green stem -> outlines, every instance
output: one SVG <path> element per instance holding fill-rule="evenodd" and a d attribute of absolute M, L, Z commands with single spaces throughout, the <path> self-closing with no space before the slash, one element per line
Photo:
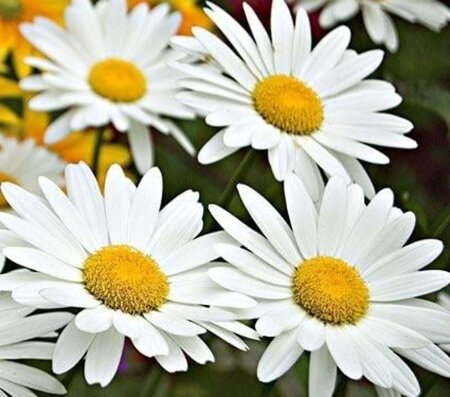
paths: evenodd
<path fill-rule="evenodd" d="M 266 383 L 264 384 L 262 390 L 261 397 L 267 397 L 271 396 L 272 393 L 275 388 L 276 382 L 277 381 L 272 381 L 274 382 Z"/>
<path fill-rule="evenodd" d="M 152 397 L 156 396 L 160 386 L 163 379 L 164 371 L 158 366 L 156 366 L 150 373 L 142 389 L 141 390 L 141 396 L 144 397 Z"/>
<path fill-rule="evenodd" d="M 92 165 L 91 163 L 93 173 L 96 177 L 98 176 L 101 147 L 103 142 L 103 136 L 106 129 L 107 128 L 101 127 L 97 129 L 97 131 L 94 144 L 92 160 Z"/>
<path fill-rule="evenodd" d="M 448 207 L 441 213 L 442 214 L 438 217 L 442 219 L 442 220 L 438 225 L 435 230 L 432 237 L 434 238 L 438 238 L 441 234 L 445 232 L 450 223 L 450 207 Z"/>
<path fill-rule="evenodd" d="M 242 179 L 247 173 L 256 153 L 256 151 L 250 148 L 234 174 L 229 181 L 222 195 L 218 205 L 223 208 L 227 208 L 234 196 L 236 186 Z M 209 232 L 213 225 L 213 220 L 211 216 L 207 219 L 205 228 L 206 232 Z"/>
<path fill-rule="evenodd" d="M 439 379 L 439 378 L 437 375 L 433 374 L 430 378 L 424 385 L 422 388 L 421 395 L 422 396 L 427 397 L 430 393 L 434 387 L 438 383 Z"/>

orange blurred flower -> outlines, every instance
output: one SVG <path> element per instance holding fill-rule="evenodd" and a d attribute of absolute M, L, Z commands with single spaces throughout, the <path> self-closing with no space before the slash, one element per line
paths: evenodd
<path fill-rule="evenodd" d="M 187 36 L 192 35 L 192 27 L 197 26 L 210 30 L 212 30 L 213 26 L 212 22 L 197 3 L 195 0 L 128 0 L 129 8 L 132 8 L 138 4 L 145 2 L 151 6 L 154 6 L 160 3 L 165 2 L 169 3 L 173 10 L 180 12 L 182 16 L 182 22 L 178 31 L 178 34 Z"/>
<path fill-rule="evenodd" d="M 21 78 L 27 75 L 31 72 L 31 68 L 24 63 L 24 58 L 33 54 L 35 51 L 25 38 L 21 34 L 19 30 L 19 25 L 23 22 L 32 21 L 35 17 L 39 16 L 48 18 L 62 24 L 62 18 L 65 7 L 69 4 L 69 0 L 0 0 L 0 62 L 4 60 L 11 51 L 13 65 L 17 75 Z"/>

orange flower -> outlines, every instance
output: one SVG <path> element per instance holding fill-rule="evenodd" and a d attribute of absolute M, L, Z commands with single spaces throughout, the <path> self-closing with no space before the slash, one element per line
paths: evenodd
<path fill-rule="evenodd" d="M 195 0 L 128 0 L 129 8 L 132 8 L 138 4 L 145 2 L 151 6 L 154 6 L 160 3 L 165 2 L 169 3 L 173 10 L 180 12 L 182 16 L 182 22 L 178 31 L 178 34 L 187 36 L 192 35 L 192 27 L 197 26 L 210 30 L 212 30 L 213 26 L 212 22 L 204 12 L 201 7 L 197 4 Z"/>
<path fill-rule="evenodd" d="M 4 60 L 9 53 L 12 52 L 12 59 L 14 68 L 18 76 L 21 78 L 29 74 L 32 69 L 24 63 L 24 58 L 33 54 L 35 51 L 19 31 L 19 25 L 23 22 L 28 22 L 39 16 L 48 18 L 62 24 L 63 11 L 68 4 L 70 0 L 0 0 L 0 61 Z"/>

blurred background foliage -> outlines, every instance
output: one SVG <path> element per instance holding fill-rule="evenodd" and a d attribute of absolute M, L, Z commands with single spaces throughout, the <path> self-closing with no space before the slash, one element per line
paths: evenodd
<path fill-rule="evenodd" d="M 449 144 L 450 112 L 450 47 L 450 28 L 438 34 L 418 25 L 412 25 L 396 18 L 400 39 L 400 51 L 395 54 L 386 53 L 384 62 L 375 77 L 391 81 L 405 100 L 393 112 L 411 120 L 416 125 L 410 136 L 418 142 L 419 148 L 411 151 L 382 149 L 392 159 L 389 166 L 366 166 L 378 190 L 389 186 L 395 191 L 398 207 L 412 211 L 417 215 L 417 226 L 413 239 L 439 238 L 449 245 L 450 204 L 450 167 Z M 243 397 L 267 396 L 269 392 L 256 378 L 256 365 L 267 341 L 250 344 L 250 352 L 241 353 L 214 338 L 211 342 L 216 358 L 216 363 L 200 367 L 192 363 L 188 373 L 165 375 L 154 361 L 144 359 L 131 348 L 125 349 L 122 368 L 111 385 L 105 388 L 87 386 L 79 369 L 60 377 L 69 390 L 68 397 Z M 174 140 L 157 133 L 153 133 L 156 149 L 156 164 L 161 168 L 165 183 L 165 202 L 187 189 L 199 190 L 203 204 L 217 203 L 221 201 L 228 182 L 246 154 L 246 149 L 214 165 L 203 166 L 184 152 Z M 264 152 L 255 154 L 247 174 L 239 181 L 255 188 L 272 202 L 282 213 L 286 213 L 281 185 L 274 180 Z M 308 358 L 305 354 L 292 370 L 276 384 L 276 388 L 270 391 L 272 397 L 306 397 Z M 412 366 L 423 387 L 423 396 L 442 397 L 450 395 L 450 382 Z M 200 120 L 178 123 L 199 150 L 215 131 Z M 357 382 L 347 381 L 339 384 L 335 396 L 362 397 L 376 396 L 373 387 L 364 381 Z M 363 27 L 361 18 L 355 18 L 347 23 L 352 31 L 351 47 L 359 52 L 374 48 Z M 248 0 L 264 21 L 268 20 L 271 0 Z M 241 0 L 214 0 L 242 20 Z M 229 210 L 250 224 L 249 218 L 236 194 L 229 205 Z M 22 101 L 13 99 L 1 99 L 1 103 L 14 112 L 19 120 L 23 114 Z M 448 248 L 431 267 L 450 270 L 448 266 L 449 253 Z M 326 33 L 319 28 L 316 14 L 311 17 L 316 42 Z M 217 228 L 205 210 L 206 223 L 212 231 Z M 126 138 L 115 133 L 113 139 L 125 144 Z M 14 78 L 14 73 L 10 67 L 4 76 Z M 38 363 L 40 367 L 50 368 L 49 364 Z"/>

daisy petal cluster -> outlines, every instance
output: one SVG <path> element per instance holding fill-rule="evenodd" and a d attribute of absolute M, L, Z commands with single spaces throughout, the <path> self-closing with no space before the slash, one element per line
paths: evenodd
<path fill-rule="evenodd" d="M 390 14 L 394 15 L 413 23 L 419 23 L 435 31 L 439 31 L 447 26 L 450 16 L 450 8 L 446 5 L 436 0 L 298 0 L 298 6 L 304 8 L 309 11 L 317 10 L 321 8 L 319 21 L 322 28 L 329 28 L 339 23 L 352 18 L 361 11 L 365 27 L 373 42 L 377 44 L 383 44 L 392 52 L 397 52 L 399 45 L 399 40 L 397 30 Z"/>
<path fill-rule="evenodd" d="M 53 394 L 65 394 L 66 390 L 62 384 L 54 378 L 41 370 L 10 360 L 48 360 L 52 358 L 55 344 L 45 341 L 30 341 L 36 338 L 44 338 L 67 324 L 72 318 L 72 314 L 60 312 L 30 315 L 34 309 L 23 306 L 14 301 L 8 293 L 0 293 L 0 395 L 4 396 L 8 395 L 12 397 L 35 396 L 30 389 Z"/>
<path fill-rule="evenodd" d="M 316 47 L 312 48 L 311 27 L 306 12 L 300 8 L 294 22 L 285 0 L 273 0 L 270 37 L 252 8 L 244 3 L 244 9 L 250 29 L 251 35 L 222 9 L 210 3 L 206 12 L 227 39 L 227 43 L 201 27 L 193 30 L 197 45 L 203 49 L 203 53 L 215 61 L 220 72 L 180 62 L 170 63 L 175 69 L 185 72 L 189 77 L 179 81 L 186 91 L 176 95 L 178 99 L 206 116 L 206 121 L 209 125 L 223 128 L 201 149 L 198 158 L 202 164 L 213 163 L 245 147 L 266 151 L 274 176 L 281 182 L 292 171 L 302 178 L 311 194 L 317 199 L 323 186 L 319 169 L 329 176 L 340 175 L 349 183 L 353 181 L 359 183 L 370 198 L 374 195 L 374 188 L 359 160 L 377 164 L 388 164 L 388 157 L 369 145 L 373 145 L 410 149 L 417 146 L 415 141 L 405 136 L 413 127 L 409 120 L 383 112 L 398 105 L 402 101 L 391 84 L 382 80 L 366 79 L 382 64 L 383 51 L 375 50 L 360 54 L 348 49 L 351 36 L 349 28 L 340 27 L 329 33 Z M 186 42 L 186 52 L 192 52 L 192 41 Z M 183 42 L 175 40 L 176 48 L 182 47 Z"/>
<path fill-rule="evenodd" d="M 30 102 L 30 107 L 37 111 L 65 111 L 49 126 L 45 137 L 46 143 L 55 143 L 73 131 L 91 127 L 102 127 L 111 123 L 118 131 L 128 133 L 132 154 L 138 169 L 142 174 L 152 166 L 153 144 L 147 127 L 153 127 L 164 134 L 173 136 L 189 153 L 193 154 L 194 149 L 181 130 L 169 118 L 193 119 L 195 113 L 173 98 L 179 90 L 176 82 L 183 74 L 166 67 L 167 62 L 181 59 L 183 55 L 168 48 L 169 39 L 176 33 L 181 20 L 178 13 L 171 13 L 168 4 L 162 4 L 150 10 L 145 3 L 139 4 L 128 13 L 126 0 L 99 1 L 95 6 L 88 0 L 74 0 L 65 10 L 65 29 L 61 28 L 46 18 L 36 18 L 34 22 L 20 25 L 23 35 L 47 58 L 35 57 L 27 58 L 28 64 L 39 70 L 40 74 L 21 80 L 21 88 L 39 93 Z"/>
<path fill-rule="evenodd" d="M 26 243 L 24 247 L 8 246 L 4 251 L 7 258 L 28 270 L 10 272 L 0 277 L 0 289 L 11 289 L 13 298 L 18 302 L 41 309 L 66 308 L 78 309 L 77 315 L 62 332 L 57 341 L 53 361 L 53 371 L 58 374 L 69 371 L 85 356 L 85 376 L 88 383 L 99 383 L 104 387 L 111 381 L 117 371 L 123 348 L 125 337 L 129 338 L 137 350 L 145 356 L 154 358 L 169 372 L 187 370 L 186 356 L 201 364 L 214 360 L 213 354 L 199 336 L 210 329 L 231 340 L 235 332 L 244 336 L 251 331 L 234 323 L 235 316 L 227 308 L 249 308 L 255 304 L 254 300 L 242 294 L 227 291 L 213 282 L 207 275 L 208 263 L 219 256 L 213 247 L 217 244 L 233 244 L 233 240 L 222 231 L 197 237 L 201 231 L 203 210 L 198 193 L 186 191 L 161 209 L 163 189 L 161 172 L 155 168 L 147 172 L 137 188 L 124 174 L 119 166 L 112 166 L 107 175 L 103 197 L 91 170 L 84 163 L 66 167 L 66 195 L 55 183 L 43 177 L 38 180 L 45 202 L 13 183 L 2 183 L 2 192 L 16 214 L 0 214 L 0 221 Z"/>
<path fill-rule="evenodd" d="M 261 336 L 273 338 L 260 360 L 257 373 L 261 382 L 271 382 L 286 373 L 305 351 L 311 352 L 309 368 L 309 396 L 331 396 L 335 388 L 337 369 L 351 379 L 367 378 L 384 393 L 395 393 L 407 396 L 419 396 L 420 388 L 417 379 L 401 357 L 440 375 L 450 378 L 450 358 L 436 345 L 450 342 L 450 314 L 436 304 L 418 297 L 437 291 L 450 283 L 450 273 L 438 270 L 421 270 L 442 252 L 443 246 L 439 240 L 424 240 L 405 245 L 414 230 L 415 218 L 412 213 L 404 213 L 393 205 L 394 196 L 390 189 L 382 190 L 366 205 L 361 187 L 348 184 L 340 177 L 331 177 L 318 206 L 314 203 L 305 186 L 295 174 L 289 174 L 284 185 L 289 225 L 268 201 L 253 189 L 243 185 L 238 188 L 243 203 L 261 233 L 254 231 L 222 208 L 210 206 L 213 216 L 226 232 L 244 247 L 219 243 L 216 248 L 229 265 L 209 269 L 208 274 L 217 284 L 234 292 L 244 294 L 258 301 L 258 306 L 240 311 L 241 318 L 257 318 L 256 329 Z"/>

